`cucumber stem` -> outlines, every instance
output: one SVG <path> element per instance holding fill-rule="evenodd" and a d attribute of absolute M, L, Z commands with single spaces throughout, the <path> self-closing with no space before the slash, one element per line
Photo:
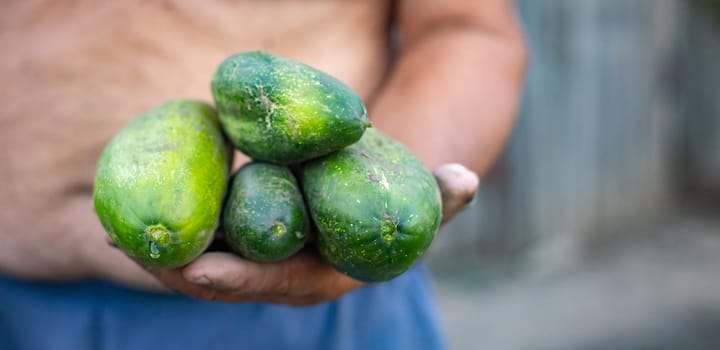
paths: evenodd
<path fill-rule="evenodd" d="M 271 232 L 276 236 L 281 236 L 285 234 L 287 230 L 285 225 L 281 222 L 275 222 L 271 227 Z"/>
<path fill-rule="evenodd" d="M 389 220 L 384 220 L 381 224 L 380 229 L 380 233 L 383 240 L 389 243 L 389 242 L 393 241 L 397 232 L 397 227 L 395 223 L 393 221 Z"/>
<path fill-rule="evenodd" d="M 145 227 L 145 232 L 150 242 L 163 245 L 169 243 L 170 237 L 170 231 L 161 224 L 156 224 L 154 225 L 150 225 Z"/>

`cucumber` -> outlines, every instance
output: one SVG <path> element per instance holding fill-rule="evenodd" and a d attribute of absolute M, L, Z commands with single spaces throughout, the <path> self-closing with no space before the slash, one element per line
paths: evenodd
<path fill-rule="evenodd" d="M 253 159 L 280 164 L 293 164 L 331 153 L 355 142 L 360 139 L 364 131 L 370 124 L 363 101 L 350 88 L 332 76 L 302 63 L 263 52 L 254 51 L 233 55 L 220 64 L 212 80 L 212 94 L 220 115 L 220 119 L 226 133 L 235 146 Z"/>
<path fill-rule="evenodd" d="M 340 151 L 306 163 L 301 171 L 302 187 L 305 194 L 309 211 L 318 231 L 318 248 L 323 257 L 339 271 L 361 281 L 373 282 L 390 280 L 405 272 L 429 247 L 439 227 L 441 218 L 441 200 L 439 188 L 433 176 L 411 152 L 399 143 L 373 129 L 368 129 L 360 141 Z"/>
<path fill-rule="evenodd" d="M 298 184 L 294 176 L 287 167 L 268 163 L 252 162 L 241 167 L 234 176 L 223 214 L 222 224 L 228 245 L 233 251 L 251 260 L 262 262 L 280 261 L 296 253 L 303 247 L 309 232 L 309 219 Z"/>
<path fill-rule="evenodd" d="M 178 100 L 166 103 L 136 118 L 117 134 L 104 150 L 98 162 L 93 194 L 95 210 L 104 228 L 112 239 L 126 254 L 140 263 L 153 266 L 171 268 L 187 264 L 203 252 L 212 240 L 219 223 L 220 213 L 226 188 L 230 162 L 229 148 L 224 138 L 215 110 L 207 104 L 194 101 Z"/>

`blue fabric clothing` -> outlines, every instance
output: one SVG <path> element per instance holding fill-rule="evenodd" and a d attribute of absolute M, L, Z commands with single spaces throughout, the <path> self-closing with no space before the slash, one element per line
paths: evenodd
<path fill-rule="evenodd" d="M 373 349 L 439 349 L 444 347 L 438 320 L 438 314 L 430 286 L 427 269 L 421 264 L 394 280 L 353 291 L 337 301 L 304 308 L 258 303 L 234 304 L 201 301 L 177 295 L 166 295 L 138 292 L 105 282 L 91 281 L 68 284 L 47 284 L 19 281 L 0 276 L 0 349 L 154 349 Z"/>

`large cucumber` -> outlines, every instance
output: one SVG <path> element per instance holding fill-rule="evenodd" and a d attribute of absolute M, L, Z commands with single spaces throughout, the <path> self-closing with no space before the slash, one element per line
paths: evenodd
<path fill-rule="evenodd" d="M 212 240 L 218 224 L 229 171 L 229 152 L 214 108 L 200 102 L 179 100 L 167 103 L 140 116 L 131 122 L 107 145 L 98 163 L 94 189 L 94 203 L 97 214 L 104 228 L 115 243 L 131 257 L 142 264 L 164 267 L 177 267 L 187 264 L 204 251 Z"/>
<path fill-rule="evenodd" d="M 224 129 L 234 145 L 244 153 L 257 160 L 283 164 L 296 163 L 327 154 L 340 149 L 359 140 L 370 123 L 362 100 L 347 86 L 333 77 L 314 68 L 298 62 L 263 52 L 254 51 L 233 55 L 220 64 L 212 80 L 212 92 Z"/>
<path fill-rule="evenodd" d="M 437 183 L 432 175 L 410 151 L 397 142 L 373 129 L 368 129 L 360 141 L 336 153 L 308 162 L 302 170 L 302 184 L 312 218 L 318 230 L 318 246 L 321 253 L 336 269 L 356 279 L 364 281 L 382 281 L 391 279 L 405 272 L 425 251 L 432 241 L 439 226 L 441 217 L 441 199 Z"/>

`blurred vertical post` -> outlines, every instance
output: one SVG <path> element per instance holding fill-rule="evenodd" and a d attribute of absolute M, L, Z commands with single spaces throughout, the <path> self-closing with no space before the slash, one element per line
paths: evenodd
<path fill-rule="evenodd" d="M 684 142 L 685 147 L 684 180 L 687 190 L 696 195 L 717 201 L 720 190 L 720 0 L 694 0 L 689 8 L 683 54 L 684 80 L 680 95 L 683 101 L 683 119 L 686 132 Z"/>
<path fill-rule="evenodd" d="M 485 264 L 536 255 L 566 256 L 592 241 L 626 233 L 625 228 L 644 224 L 661 218 L 671 210 L 675 191 L 673 169 L 680 132 L 678 112 L 682 107 L 676 93 L 678 82 L 678 60 L 681 55 L 687 5 L 678 0 L 518 0 L 517 4 L 531 48 L 531 59 L 521 114 L 509 147 L 495 169 L 484 181 L 478 203 L 445 228 L 433 250 L 433 267 L 441 272 L 469 262 Z"/>

